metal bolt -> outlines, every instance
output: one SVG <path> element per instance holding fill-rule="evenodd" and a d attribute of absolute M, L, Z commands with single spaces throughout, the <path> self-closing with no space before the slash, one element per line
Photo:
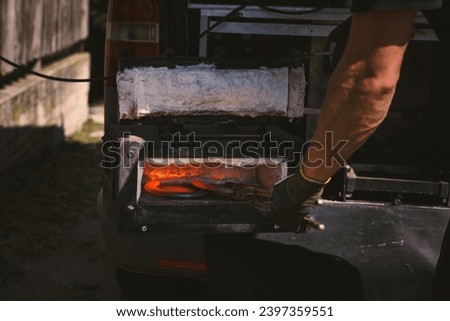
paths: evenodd
<path fill-rule="evenodd" d="M 148 230 L 147 226 L 142 226 L 141 230 L 143 231 L 141 232 L 146 232 Z"/>
<path fill-rule="evenodd" d="M 279 225 L 275 224 L 274 227 L 275 230 L 277 230 L 281 227 Z"/>
<path fill-rule="evenodd" d="M 133 204 L 129 204 L 131 205 L 128 205 L 127 209 L 131 212 L 135 210 L 135 206 Z"/>
<path fill-rule="evenodd" d="M 394 195 L 393 201 L 393 205 L 398 205 L 402 204 L 403 194 L 399 193 L 398 193 Z"/>

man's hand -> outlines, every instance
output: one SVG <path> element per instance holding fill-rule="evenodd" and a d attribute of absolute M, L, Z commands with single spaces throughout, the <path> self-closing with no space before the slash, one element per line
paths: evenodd
<path fill-rule="evenodd" d="M 304 219 L 309 213 L 314 205 L 320 198 L 326 183 L 315 182 L 305 177 L 301 170 L 295 174 L 290 176 L 276 184 L 273 188 L 271 199 L 271 213 L 275 223 L 281 231 L 300 233 L 308 231 Z"/>

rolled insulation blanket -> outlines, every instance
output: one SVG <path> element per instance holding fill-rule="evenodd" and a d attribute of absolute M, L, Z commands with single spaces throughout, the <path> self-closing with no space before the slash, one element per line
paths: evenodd
<path fill-rule="evenodd" d="M 122 119 L 134 119 L 146 116 L 177 115 L 226 115 L 255 117 L 260 116 L 282 116 L 291 118 L 300 117 L 303 113 L 305 86 L 305 77 L 303 68 L 292 68 L 286 67 L 276 68 L 240 69 L 216 69 L 214 65 L 199 64 L 191 66 L 179 66 L 175 68 L 159 67 L 143 67 L 126 69 L 117 75 L 117 85 L 119 97 L 120 114 Z"/>

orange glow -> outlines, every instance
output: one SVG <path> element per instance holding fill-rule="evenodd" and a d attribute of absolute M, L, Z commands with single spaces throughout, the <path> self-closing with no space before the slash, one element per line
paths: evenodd
<path fill-rule="evenodd" d="M 155 166 L 147 163 L 144 170 L 144 174 L 148 179 L 161 181 L 168 180 L 184 178 L 189 177 L 195 177 L 201 175 L 202 171 L 202 168 L 197 166 L 195 168 L 193 165 L 189 164 L 182 166 L 178 166 L 174 164 L 171 164 L 167 166 L 161 167 Z"/>
<path fill-rule="evenodd" d="M 143 176 L 144 190 L 151 194 L 164 197 L 180 197 L 182 198 L 188 194 L 195 194 L 195 197 L 204 197 L 197 193 L 200 191 L 212 191 L 213 193 L 227 197 L 234 194 L 234 190 L 225 184 L 230 183 L 239 184 L 244 186 L 249 185 L 253 186 L 258 185 L 258 169 L 253 167 L 227 166 L 221 163 L 204 163 L 182 164 L 156 165 L 146 161 Z"/>
<path fill-rule="evenodd" d="M 162 182 L 184 184 L 190 184 L 193 180 L 200 179 L 205 182 L 210 183 L 215 183 L 219 182 L 223 183 L 231 181 L 234 182 L 244 182 L 248 183 L 255 182 L 257 178 L 255 168 L 247 168 L 235 166 L 233 167 L 227 167 L 223 164 L 213 163 L 191 164 L 178 165 L 172 164 L 165 166 L 159 166 L 151 164 L 147 162 L 144 171 L 144 176 L 151 181 L 156 180 Z"/>
<path fill-rule="evenodd" d="M 144 190 L 148 192 L 149 193 L 159 195 L 164 195 L 170 196 L 170 194 L 190 194 L 194 192 L 195 191 L 191 188 L 185 186 L 179 185 L 161 185 L 161 182 L 156 180 L 155 180 L 147 182 L 144 186 Z"/>

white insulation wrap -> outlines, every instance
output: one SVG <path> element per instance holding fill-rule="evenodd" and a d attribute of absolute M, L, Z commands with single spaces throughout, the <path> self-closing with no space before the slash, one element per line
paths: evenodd
<path fill-rule="evenodd" d="M 303 110 L 305 87 L 305 77 L 303 68 L 272 68 L 246 69 L 217 69 L 212 65 L 201 64 L 193 66 L 170 68 L 145 67 L 126 69 L 118 74 L 117 79 L 120 113 L 122 119 L 135 119 L 143 116 L 156 115 L 224 115 L 249 116 L 253 117 L 267 115 L 283 116 L 293 118 L 302 116 Z"/>

